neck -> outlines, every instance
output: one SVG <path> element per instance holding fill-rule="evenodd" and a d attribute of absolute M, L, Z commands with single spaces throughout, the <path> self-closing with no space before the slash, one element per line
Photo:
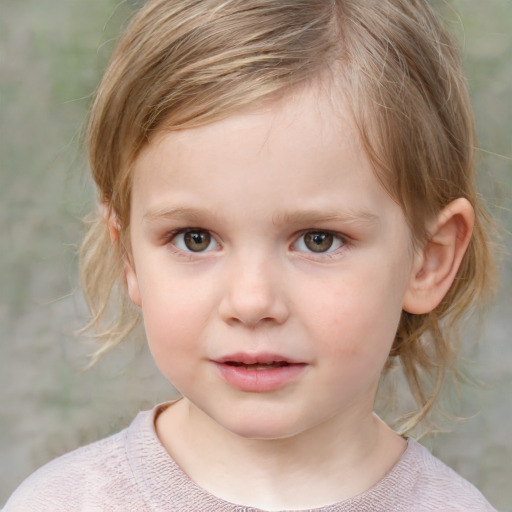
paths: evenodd
<path fill-rule="evenodd" d="M 399 459 L 405 448 L 405 442 L 369 410 L 359 410 L 348 411 L 304 432 L 281 439 L 250 439 L 236 435 L 222 427 L 184 398 L 165 411 L 157 420 L 157 432 L 163 444 L 178 464 L 197 484 L 213 494 L 227 501 L 268 510 L 315 508 L 335 503 L 364 492 L 380 480 Z"/>

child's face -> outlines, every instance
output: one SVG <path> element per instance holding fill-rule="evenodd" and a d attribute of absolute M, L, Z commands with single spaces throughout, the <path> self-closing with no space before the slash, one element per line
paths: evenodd
<path fill-rule="evenodd" d="M 132 300 L 142 308 L 150 349 L 161 371 L 193 405 L 227 429 L 246 437 L 269 438 L 292 436 L 333 420 L 358 424 L 370 418 L 379 377 L 393 342 L 413 267 L 410 233 L 400 207 L 386 193 L 374 174 L 347 109 L 340 100 L 336 106 L 320 88 L 310 88 L 259 110 L 249 111 L 203 127 L 159 135 L 140 155 L 135 165 L 130 229 L 133 263 L 127 265 L 127 283 Z"/>

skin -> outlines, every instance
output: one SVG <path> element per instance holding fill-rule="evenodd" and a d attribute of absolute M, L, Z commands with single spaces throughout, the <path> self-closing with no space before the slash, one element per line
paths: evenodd
<path fill-rule="evenodd" d="M 149 346 L 158 367 L 184 398 L 164 411 L 157 420 L 157 434 L 174 459 L 201 487 L 229 501 L 270 510 L 316 507 L 340 501 L 369 489 L 393 467 L 404 451 L 407 443 L 374 415 L 373 406 L 379 379 L 391 347 L 403 308 L 415 312 L 432 310 L 449 288 L 469 240 L 473 212 L 466 200 L 458 200 L 431 222 L 432 240 L 422 251 L 413 251 L 411 237 L 402 210 L 377 181 L 347 106 L 318 86 L 311 86 L 266 105 L 202 127 L 175 132 L 161 132 L 142 152 L 135 163 L 130 230 L 132 252 L 125 264 L 126 281 L 131 300 L 142 310 Z M 225 381 L 216 362 L 238 352 L 255 356 L 269 352 L 301 363 L 300 372 L 277 389 L 266 392 L 246 392 Z M 325 235 L 333 244 L 324 252 L 313 252 L 305 242 L 310 233 Z M 211 238 L 203 251 L 189 250 L 183 230 Z"/>

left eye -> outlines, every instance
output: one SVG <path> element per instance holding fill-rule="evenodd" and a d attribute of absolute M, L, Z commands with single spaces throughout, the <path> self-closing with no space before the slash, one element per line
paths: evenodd
<path fill-rule="evenodd" d="M 296 250 L 315 253 L 327 253 L 335 251 L 344 245 L 344 239 L 340 236 L 328 231 L 308 231 L 301 236 L 294 245 L 293 248 Z"/>
<path fill-rule="evenodd" d="M 174 235 L 171 241 L 178 249 L 187 252 L 206 252 L 216 248 L 218 245 L 214 238 L 211 235 L 209 231 L 196 229 L 196 230 L 191 229 L 189 230 L 180 232 Z"/>

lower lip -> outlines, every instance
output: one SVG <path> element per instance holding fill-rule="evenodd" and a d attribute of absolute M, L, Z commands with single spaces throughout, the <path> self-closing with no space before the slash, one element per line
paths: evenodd
<path fill-rule="evenodd" d="M 295 379 L 298 375 L 304 371 L 306 364 L 290 364 L 285 366 L 259 370 L 251 369 L 241 366 L 236 366 L 220 363 L 216 363 L 223 378 L 232 386 L 246 392 L 252 392 L 261 393 L 274 391 L 283 387 Z"/>

